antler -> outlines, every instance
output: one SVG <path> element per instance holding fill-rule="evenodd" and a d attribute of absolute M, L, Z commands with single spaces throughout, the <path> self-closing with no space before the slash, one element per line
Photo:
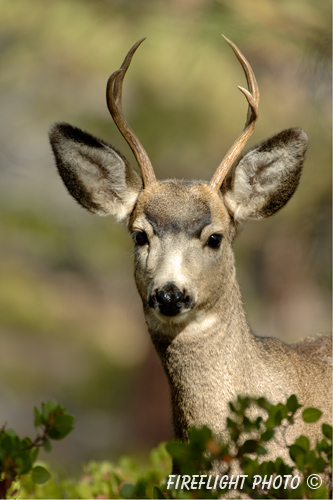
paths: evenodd
<path fill-rule="evenodd" d="M 146 39 L 144 38 L 135 43 L 126 56 L 119 70 L 115 71 L 110 77 L 107 83 L 106 95 L 107 101 L 107 105 L 114 122 L 129 145 L 137 161 L 141 171 L 144 185 L 145 186 L 156 181 L 156 177 L 152 165 L 146 152 L 141 143 L 128 124 L 123 114 L 122 107 L 122 87 L 124 78 L 133 56 L 138 47 Z"/>
<path fill-rule="evenodd" d="M 238 86 L 240 90 L 245 96 L 249 105 L 246 124 L 240 135 L 233 144 L 218 167 L 211 180 L 210 184 L 214 189 L 219 190 L 226 176 L 234 162 L 241 152 L 254 131 L 258 117 L 259 95 L 259 88 L 253 71 L 250 65 L 244 56 L 240 51 L 236 45 L 223 35 L 222 35 L 226 42 L 230 45 L 241 64 L 245 73 L 249 90 L 247 90 L 242 87 Z"/>

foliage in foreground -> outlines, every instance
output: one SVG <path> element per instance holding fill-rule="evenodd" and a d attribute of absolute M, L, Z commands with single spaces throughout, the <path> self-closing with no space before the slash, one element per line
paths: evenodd
<path fill-rule="evenodd" d="M 35 406 L 34 411 L 34 424 L 37 431 L 37 435 L 33 442 L 29 437 L 21 439 L 13 429 L 7 429 L 4 425 L 0 430 L 0 498 L 16 497 L 19 494 L 20 480 L 28 474 L 34 484 L 41 484 L 47 481 L 50 477 L 49 471 L 40 465 L 33 466 L 36 462 L 41 446 L 47 452 L 52 450 L 51 440 L 62 440 L 73 428 L 74 420 L 73 416 L 65 413 L 65 409 L 53 400 L 42 404 L 41 412 Z"/>
<path fill-rule="evenodd" d="M 232 444 L 218 442 L 207 427 L 191 430 L 189 443 L 182 444 L 175 442 L 167 444 L 167 448 L 178 465 L 181 475 L 200 475 L 205 474 L 209 475 L 216 461 L 225 463 L 225 475 L 230 478 L 217 482 L 217 489 L 212 492 L 212 485 L 204 484 L 200 491 L 199 498 L 218 498 L 234 490 L 245 493 L 251 498 L 331 498 L 328 489 L 324 484 L 320 485 L 321 480 L 318 475 L 332 467 L 332 427 L 326 423 L 322 425 L 323 438 L 311 449 L 309 439 L 305 436 L 299 436 L 289 448 L 289 455 L 293 465 L 286 464 L 281 458 L 271 461 L 264 461 L 267 443 L 273 440 L 278 427 L 283 436 L 289 426 L 295 423 L 295 415 L 301 407 L 294 394 L 285 404 L 272 405 L 263 398 L 255 399 L 238 397 L 237 403 L 230 403 L 232 417 L 227 419 L 227 426 Z M 166 498 L 198 498 L 196 490 L 179 492 L 179 490 L 162 490 Z M 308 423 L 316 422 L 322 415 L 320 409 L 308 408 L 302 411 L 301 418 Z M 267 417 L 258 416 L 251 419 L 248 415 L 248 409 L 254 406 L 266 410 Z M 238 469 L 239 482 L 235 486 L 235 476 L 230 480 L 235 462 Z M 243 439 L 247 434 L 249 439 Z"/>
<path fill-rule="evenodd" d="M 151 452 L 150 464 L 143 469 L 131 458 L 121 458 L 117 465 L 106 462 L 97 463 L 92 462 L 87 465 L 79 481 L 68 479 L 60 480 L 54 477 L 41 486 L 33 484 L 31 478 L 25 477 L 23 481 L 20 496 L 24 498 L 139 498 L 218 498 L 229 492 L 227 480 L 223 483 L 227 488 L 223 491 L 219 482 L 215 491 L 207 482 L 198 490 L 199 477 L 209 474 L 215 462 L 224 462 L 226 476 L 231 474 L 231 466 L 236 463 L 245 477 L 241 489 L 253 498 L 331 498 L 331 493 L 325 484 L 315 487 L 321 481 L 318 475 L 332 466 L 332 427 L 327 424 L 322 424 L 323 437 L 312 449 L 307 436 L 301 436 L 288 448 L 292 465 L 285 463 L 280 457 L 273 461 L 265 461 L 266 446 L 273 439 L 277 429 L 283 433 L 295 420 L 295 414 L 310 424 L 321 418 L 321 412 L 314 408 L 302 409 L 296 398 L 293 394 L 285 404 L 270 405 L 264 398 L 256 399 L 238 397 L 236 402 L 230 403 L 231 417 L 226 421 L 231 444 L 216 440 L 208 427 L 190 429 L 188 443 L 172 441 Z M 171 456 L 177 467 L 181 477 L 188 476 L 189 480 L 186 484 L 197 484 L 195 489 L 175 488 L 178 476 L 171 474 Z M 264 416 L 249 417 L 249 407 L 258 409 Z M 280 476 L 283 480 L 271 484 L 267 483 L 268 478 Z M 265 479 L 266 475 L 266 484 L 258 481 L 258 477 Z M 308 484 L 314 473 L 316 481 Z M 285 487 L 288 476 L 289 487 Z M 291 484 L 293 476 L 296 480 Z"/>
<path fill-rule="evenodd" d="M 238 397 L 237 401 L 230 404 L 231 415 L 227 420 L 227 429 L 230 439 L 224 442 L 217 440 L 208 427 L 190 429 L 188 443 L 172 441 L 151 452 L 150 465 L 144 468 L 140 467 L 131 458 L 121 458 L 118 464 L 92 462 L 86 466 L 79 481 L 54 477 L 41 465 L 35 465 L 40 447 L 50 452 L 52 439 L 58 440 L 64 438 L 73 428 L 73 417 L 65 413 L 65 409 L 53 401 L 43 402 L 41 412 L 36 407 L 34 422 L 38 431 L 34 442 L 29 438 L 20 439 L 14 431 L 3 427 L 0 431 L 0 498 L 45 498 L 165 498 L 170 499 L 185 498 L 218 498 L 232 490 L 245 493 L 252 498 L 331 498 L 331 493 L 318 474 L 323 473 L 332 467 L 332 426 L 322 423 L 323 438 L 312 448 L 307 436 L 300 436 L 289 448 L 291 464 L 286 464 L 280 457 L 273 461 L 265 461 L 266 446 L 275 436 L 277 429 L 284 434 L 289 426 L 294 424 L 296 412 L 300 413 L 301 406 L 294 395 L 284 404 L 271 405 L 263 398 L 255 399 Z M 316 422 L 321 416 L 321 412 L 313 407 L 302 410 L 301 416 L 306 423 Z M 224 475 L 209 478 L 215 463 L 223 464 Z M 171 460 L 178 469 L 179 475 L 171 474 Z M 232 474 L 236 463 L 238 476 Z"/>

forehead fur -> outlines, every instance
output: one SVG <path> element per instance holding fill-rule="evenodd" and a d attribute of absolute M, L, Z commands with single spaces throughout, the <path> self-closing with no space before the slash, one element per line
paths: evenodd
<path fill-rule="evenodd" d="M 201 230 L 207 225 L 221 218 L 226 219 L 228 217 L 221 198 L 207 185 L 197 181 L 171 180 L 155 183 L 142 192 L 140 196 L 134 212 L 134 218 L 143 213 L 152 226 L 155 232 L 160 235 L 167 231 L 171 231 L 176 233 L 182 231 L 190 232 L 194 236 L 200 236 Z"/>

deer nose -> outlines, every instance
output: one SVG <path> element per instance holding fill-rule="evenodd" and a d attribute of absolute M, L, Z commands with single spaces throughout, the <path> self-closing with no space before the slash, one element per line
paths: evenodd
<path fill-rule="evenodd" d="M 155 291 L 155 299 L 161 313 L 168 316 L 173 316 L 178 314 L 181 310 L 182 306 L 184 306 L 186 301 L 185 293 L 180 290 L 175 284 L 169 283 L 161 289 Z"/>
<path fill-rule="evenodd" d="M 184 294 L 179 290 L 172 292 L 164 290 L 159 290 L 156 294 L 156 299 L 158 303 L 163 305 L 172 304 L 176 304 L 180 302 L 183 298 Z"/>

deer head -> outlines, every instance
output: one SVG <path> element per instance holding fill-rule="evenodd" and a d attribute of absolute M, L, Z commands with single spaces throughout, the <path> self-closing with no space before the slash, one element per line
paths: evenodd
<path fill-rule="evenodd" d="M 144 148 L 124 118 L 121 105 L 123 80 L 135 52 L 143 40 L 138 41 L 127 54 L 119 70 L 110 75 L 107 86 L 107 105 L 115 123 L 132 150 L 140 168 L 142 177 L 132 168 L 124 156 L 109 144 L 65 123 L 57 123 L 51 128 L 50 139 L 59 172 L 70 193 L 79 203 L 92 212 L 101 215 L 113 215 L 128 228 L 133 238 L 135 247 L 135 279 L 143 304 L 150 332 L 163 330 L 163 326 L 178 326 L 177 332 L 190 322 L 207 323 L 210 313 L 222 315 L 227 300 L 231 295 L 235 275 L 232 244 L 238 226 L 248 219 L 258 219 L 272 215 L 288 201 L 297 187 L 307 146 L 307 135 L 300 129 L 288 129 L 261 143 L 243 154 L 244 147 L 254 130 L 258 117 L 259 89 L 251 66 L 234 43 L 226 39 L 243 67 L 249 90 L 239 87 L 248 101 L 248 113 L 244 129 L 227 153 L 209 182 L 176 180 L 157 181 L 152 165 Z"/>

